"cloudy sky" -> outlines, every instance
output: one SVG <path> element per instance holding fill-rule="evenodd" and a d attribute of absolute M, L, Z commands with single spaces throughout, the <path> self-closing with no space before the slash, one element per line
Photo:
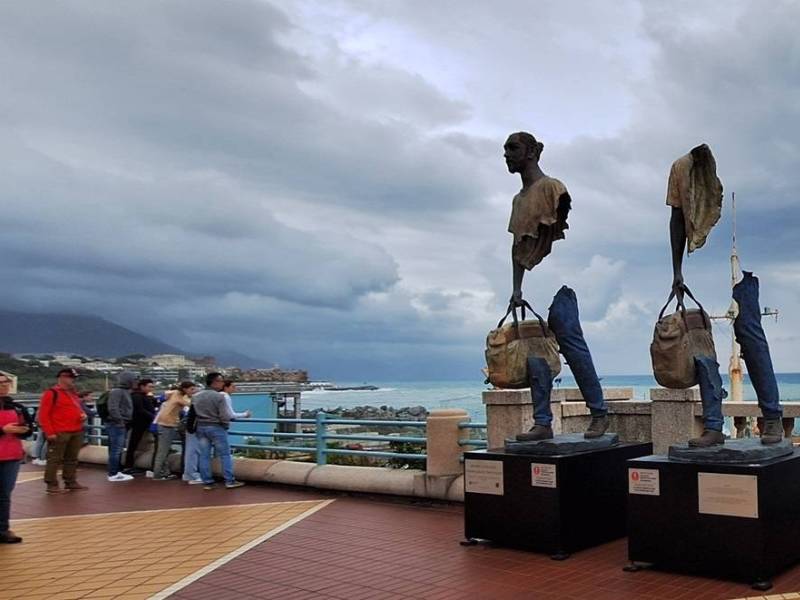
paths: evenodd
<path fill-rule="evenodd" d="M 800 371 L 795 352 L 800 336 L 800 261 L 797 250 L 800 131 L 800 4 L 793 2 L 553 2 L 359 1 L 178 0 L 163 2 L 0 3 L 0 200 L 4 226 L 0 241 L 1 308 L 96 314 L 190 350 L 236 350 L 280 365 L 309 368 L 313 377 L 345 380 L 481 378 L 484 336 L 501 315 L 511 292 L 509 210 L 520 181 L 506 172 L 501 147 L 509 132 L 528 129 L 545 143 L 542 168 L 568 185 L 573 201 L 569 232 L 543 264 L 526 276 L 525 295 L 544 313 L 559 285 L 568 284 L 578 293 L 584 328 L 601 374 L 647 373 L 652 325 L 671 284 L 665 187 L 671 162 L 702 141 L 712 146 L 726 193 L 725 214 L 704 247 L 685 261 L 686 280 L 710 311 L 723 313 L 729 303 L 730 191 L 736 191 L 742 264 L 761 278 L 762 303 L 782 310 L 779 322 L 765 324 L 779 371 Z M 729 327 L 718 325 L 719 361 L 726 365 Z"/>

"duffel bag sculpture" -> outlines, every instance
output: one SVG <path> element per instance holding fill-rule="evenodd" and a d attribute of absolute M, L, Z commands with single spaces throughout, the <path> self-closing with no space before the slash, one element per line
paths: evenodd
<path fill-rule="evenodd" d="M 652 362 L 655 378 L 660 385 L 673 389 L 686 389 L 698 384 L 697 380 L 694 357 L 701 356 L 716 358 L 710 318 L 688 289 L 685 289 L 686 294 L 698 305 L 698 309 L 686 309 L 681 302 L 672 314 L 664 316 L 665 310 L 675 296 L 673 292 L 659 314 L 650 348 Z"/>
<path fill-rule="evenodd" d="M 488 381 L 497 388 L 516 389 L 529 387 L 527 360 L 530 355 L 543 358 L 547 363 L 554 378 L 560 373 L 561 365 L 556 338 L 542 318 L 528 304 L 527 307 L 536 319 L 525 320 L 525 307 L 522 308 L 522 321 L 517 320 L 516 310 L 510 307 L 495 329 L 491 330 L 487 336 L 485 353 L 488 370 Z M 504 324 L 510 314 L 513 318 L 512 323 Z"/>

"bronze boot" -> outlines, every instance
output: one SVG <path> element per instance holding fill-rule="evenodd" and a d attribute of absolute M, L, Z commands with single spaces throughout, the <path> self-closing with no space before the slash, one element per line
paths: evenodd
<path fill-rule="evenodd" d="M 534 425 L 529 432 L 517 435 L 515 439 L 519 442 L 524 442 L 544 440 L 553 438 L 553 432 L 551 426 Z"/>
<path fill-rule="evenodd" d="M 700 437 L 691 439 L 687 442 L 690 447 L 701 448 L 705 448 L 717 445 L 723 445 L 725 439 L 724 434 L 720 431 L 705 429 Z"/>
<path fill-rule="evenodd" d="M 584 434 L 584 438 L 589 439 L 599 438 L 606 432 L 609 426 L 609 420 L 607 414 L 602 416 L 596 416 L 592 417 L 589 427 Z"/>
<path fill-rule="evenodd" d="M 778 444 L 783 438 L 782 418 L 764 419 L 764 428 L 761 434 L 761 444 Z"/>

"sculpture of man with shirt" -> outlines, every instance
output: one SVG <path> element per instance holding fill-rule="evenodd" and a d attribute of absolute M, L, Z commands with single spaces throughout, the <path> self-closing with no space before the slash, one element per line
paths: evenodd
<path fill-rule="evenodd" d="M 512 210 L 508 230 L 514 236 L 512 248 L 513 288 L 510 304 L 514 307 L 523 307 L 522 282 L 526 270 L 531 270 L 550 253 L 555 240 L 564 239 L 571 199 L 563 183 L 544 174 L 538 164 L 544 145 L 528 132 L 510 134 L 504 146 L 504 157 L 510 173 L 520 173 L 523 187 L 513 200 Z M 579 322 L 577 301 L 574 291 L 564 285 L 555 296 L 549 312 L 548 323 L 558 342 L 561 354 L 565 357 L 592 417 L 590 425 L 584 436 L 589 439 L 602 437 L 608 427 L 608 417 L 601 386 Z M 517 436 L 517 441 L 535 441 L 553 438 L 550 402 L 553 375 L 544 358 L 529 356 L 528 361 L 528 372 L 534 409 L 534 426 L 530 431 Z"/>
<path fill-rule="evenodd" d="M 672 291 L 681 307 L 686 289 L 682 269 L 684 250 L 690 253 L 703 246 L 710 231 L 720 218 L 722 202 L 722 185 L 716 174 L 716 162 L 707 144 L 701 144 L 674 162 L 670 170 L 666 204 L 671 207 L 670 231 L 673 271 Z M 737 311 L 734 323 L 734 332 L 766 422 L 761 438 L 762 444 L 776 444 L 782 440 L 782 409 L 768 345 L 761 323 L 758 281 L 750 272 L 743 271 L 743 279 L 733 287 L 733 297 Z M 694 356 L 695 366 L 702 399 L 704 430 L 700 437 L 689 440 L 689 446 L 701 448 L 724 444 L 722 402 L 725 394 L 716 358 L 708 356 Z"/>

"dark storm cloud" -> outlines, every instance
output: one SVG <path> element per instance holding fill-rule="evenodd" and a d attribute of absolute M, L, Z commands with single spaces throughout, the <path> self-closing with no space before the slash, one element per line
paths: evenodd
<path fill-rule="evenodd" d="M 778 366 L 791 369 L 793 331 L 799 331 L 800 269 L 796 256 L 800 51 L 792 28 L 800 12 L 793 3 L 687 3 L 665 8 L 628 1 L 600 9 L 593 4 L 515 2 L 499 7 L 440 3 L 274 3 L 239 0 L 230 2 L 10 3 L 0 4 L 0 200 L 3 210 L 0 275 L 15 283 L 4 295 L 4 307 L 92 312 L 196 348 L 231 348 L 333 377 L 427 376 L 481 376 L 483 336 L 499 317 L 510 292 L 508 208 L 519 181 L 505 172 L 501 156 L 502 139 L 510 130 L 531 129 L 545 141 L 544 170 L 566 182 L 574 201 L 567 237 L 527 279 L 527 292 L 542 312 L 562 282 L 577 289 L 587 334 L 601 372 L 645 372 L 652 321 L 668 290 L 670 274 L 664 194 L 670 162 L 703 140 L 713 147 L 726 191 L 737 190 L 742 260 L 761 274 L 763 298 L 784 311 L 774 344 Z M 685 263 L 689 281 L 711 309 L 722 312 L 729 302 L 727 262 L 730 221 L 727 212 L 703 249 Z"/>

